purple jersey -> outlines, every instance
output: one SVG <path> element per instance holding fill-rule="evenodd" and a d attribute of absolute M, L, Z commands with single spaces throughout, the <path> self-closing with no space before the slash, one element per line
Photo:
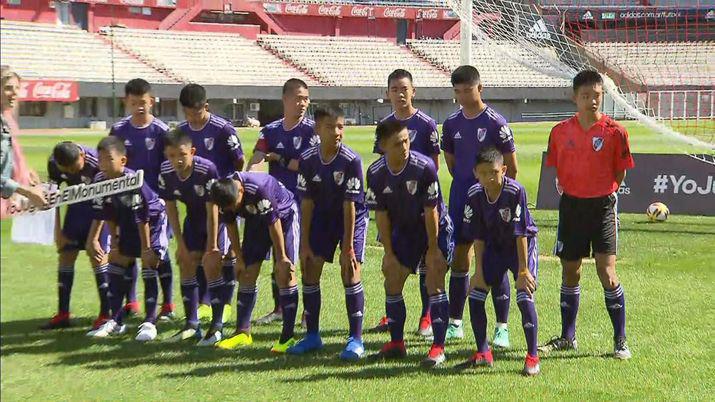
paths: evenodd
<path fill-rule="evenodd" d="M 486 191 L 482 185 L 478 183 L 472 186 L 468 192 L 468 197 L 463 216 L 463 229 L 465 238 L 472 240 L 476 239 L 485 241 L 485 248 L 498 255 L 513 256 L 516 252 L 516 237 L 535 237 L 538 230 L 531 216 L 527 206 L 526 189 L 515 180 L 505 177 L 501 192 L 496 200 L 490 201 L 487 197 Z"/>
<path fill-rule="evenodd" d="M 236 221 L 237 215 L 252 223 L 260 222 L 267 226 L 278 220 L 290 217 L 294 212 L 295 204 L 293 194 L 289 191 L 275 178 L 265 173 L 257 172 L 234 172 L 229 178 L 239 181 L 243 185 L 244 191 L 241 206 L 237 211 L 221 211 L 221 222 L 229 224 Z"/>
<path fill-rule="evenodd" d="M 107 220 L 112 221 L 118 224 L 123 232 L 132 226 L 136 231 L 136 224 L 147 222 L 151 219 L 161 215 L 165 211 L 165 207 L 159 196 L 145 183 L 138 189 L 116 194 L 103 198 L 96 198 L 93 206 L 95 213 L 94 218 L 98 220 Z M 95 177 L 93 182 L 99 182 L 109 180 L 103 172 L 99 172 Z M 134 174 L 133 170 L 125 168 L 123 175 Z"/>
<path fill-rule="evenodd" d="M 319 145 L 311 148 L 303 153 L 300 157 L 299 171 L 296 190 L 299 197 L 312 199 L 315 204 L 314 215 L 323 217 L 333 221 L 335 225 L 342 227 L 343 211 L 343 201 L 351 201 L 355 202 L 356 216 L 357 221 L 367 214 L 364 198 L 362 165 L 360 157 L 346 146 L 342 144 L 332 160 L 326 162 L 321 159 Z"/>
<path fill-rule="evenodd" d="M 59 185 L 65 183 L 68 185 L 91 184 L 96 174 L 99 173 L 99 165 L 96 150 L 85 146 L 77 145 L 85 154 L 84 165 L 81 171 L 75 174 L 68 174 L 60 171 L 57 164 L 52 156 L 49 158 L 47 168 L 49 180 Z"/>
<path fill-rule="evenodd" d="M 215 166 L 211 161 L 195 155 L 191 174 L 185 179 L 181 179 L 169 161 L 165 161 L 161 167 L 161 174 L 159 178 L 159 189 L 158 193 L 161 198 L 168 201 L 182 201 L 186 206 L 186 217 L 185 226 L 188 225 L 190 229 L 185 227 L 184 230 L 206 231 L 206 203 L 210 202 L 209 195 L 210 186 L 219 176 Z"/>
<path fill-rule="evenodd" d="M 227 120 L 214 114 L 210 114 L 209 119 L 202 129 L 196 130 L 192 129 L 187 122 L 183 122 L 177 127 L 185 132 L 189 133 L 192 138 L 193 145 L 196 149 L 196 155 L 209 160 L 215 165 L 218 172 L 221 177 L 225 177 L 236 171 L 236 163 L 245 157 L 235 127 Z"/>
<path fill-rule="evenodd" d="M 476 117 L 469 119 L 465 117 L 462 110 L 451 115 L 444 123 L 442 137 L 442 149 L 447 153 L 454 155 L 455 159 L 454 171 L 452 173 L 454 180 L 453 184 L 464 186 L 465 190 L 476 182 L 473 172 L 477 157 L 481 150 L 492 145 L 503 153 L 514 153 L 515 149 L 512 132 L 503 116 L 487 105 L 485 110 Z"/>
<path fill-rule="evenodd" d="M 132 125 L 130 115 L 113 125 L 109 134 L 116 136 L 124 141 L 127 152 L 127 167 L 132 170 L 144 170 L 144 180 L 155 192 L 157 189 L 158 179 L 161 163 L 165 160 L 164 153 L 164 138 L 170 128 L 167 125 L 156 117 L 154 117 L 151 123 L 144 127 L 136 127 Z"/>
<path fill-rule="evenodd" d="M 286 130 L 283 125 L 284 119 L 277 120 L 267 125 L 261 130 L 254 149 L 267 154 L 271 152 L 278 154 L 287 161 L 294 159 L 299 159 L 300 155 L 309 148 L 317 145 L 320 141 L 314 130 L 315 125 L 314 121 L 304 117 L 300 122 L 290 129 Z M 292 171 L 276 162 L 269 162 L 269 174 L 279 180 L 286 188 L 295 194 L 297 179 L 297 172 Z"/>
<path fill-rule="evenodd" d="M 401 120 L 396 117 L 394 112 L 381 120 L 381 122 L 388 121 L 398 121 L 407 127 L 410 141 L 410 149 L 429 157 L 435 155 L 439 155 L 440 151 L 439 139 L 436 121 L 419 109 L 409 119 Z M 382 153 L 376 141 L 372 152 L 380 154 Z"/>

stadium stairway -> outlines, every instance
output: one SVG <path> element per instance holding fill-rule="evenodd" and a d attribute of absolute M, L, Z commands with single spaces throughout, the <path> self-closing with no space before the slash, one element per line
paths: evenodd
<path fill-rule="evenodd" d="M 190 81 L 185 77 L 178 74 L 169 68 L 153 61 L 145 58 L 120 42 L 114 40 L 114 47 L 134 59 L 152 69 L 166 76 L 175 81 L 182 83 L 186 83 Z M 94 35 L 107 44 L 107 45 L 112 46 L 112 40 L 106 35 L 95 33 Z"/>

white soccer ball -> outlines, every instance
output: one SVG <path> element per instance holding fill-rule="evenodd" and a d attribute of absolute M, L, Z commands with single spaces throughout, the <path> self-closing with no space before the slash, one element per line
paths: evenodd
<path fill-rule="evenodd" d="M 650 221 L 655 222 L 662 222 L 666 221 L 670 213 L 668 207 L 664 204 L 660 202 L 655 202 L 650 204 L 646 211 L 646 213 Z"/>

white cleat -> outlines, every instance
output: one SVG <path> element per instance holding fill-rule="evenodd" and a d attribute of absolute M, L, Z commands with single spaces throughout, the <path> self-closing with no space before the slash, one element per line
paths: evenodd
<path fill-rule="evenodd" d="M 156 327 L 153 323 L 149 322 L 143 322 L 139 327 L 135 340 L 142 342 L 152 341 L 152 340 L 156 339 L 157 335 L 157 331 Z"/>
<path fill-rule="evenodd" d="M 127 327 L 125 324 L 119 325 L 116 321 L 112 320 L 108 320 L 97 329 L 89 331 L 86 335 L 90 337 L 99 338 L 105 338 L 114 335 L 120 335 L 126 333 Z"/>
<path fill-rule="evenodd" d="M 255 324 L 258 325 L 267 325 L 272 323 L 276 321 L 282 321 L 282 312 L 279 312 L 273 311 L 260 318 L 256 320 Z"/>
<path fill-rule="evenodd" d="M 207 333 L 197 344 L 197 346 L 202 347 L 215 346 L 218 342 L 222 340 L 222 333 L 219 329 L 218 331 L 216 331 L 212 334 Z"/>
<path fill-rule="evenodd" d="M 614 358 L 621 360 L 626 360 L 631 359 L 632 355 L 630 351 L 626 342 L 626 337 L 619 337 L 614 340 Z"/>

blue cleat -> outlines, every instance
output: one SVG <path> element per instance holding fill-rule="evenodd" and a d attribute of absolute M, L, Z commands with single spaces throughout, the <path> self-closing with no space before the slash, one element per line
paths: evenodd
<path fill-rule="evenodd" d="M 356 361 L 360 359 L 364 356 L 365 352 L 364 346 L 362 340 L 349 337 L 346 345 L 344 349 L 340 355 L 340 359 L 350 361 Z"/>
<path fill-rule="evenodd" d="M 317 333 L 312 334 L 308 333 L 304 338 L 299 341 L 294 345 L 287 349 L 287 353 L 293 355 L 301 355 L 310 352 L 319 350 L 323 348 L 323 343 L 321 338 L 319 334 Z"/>

